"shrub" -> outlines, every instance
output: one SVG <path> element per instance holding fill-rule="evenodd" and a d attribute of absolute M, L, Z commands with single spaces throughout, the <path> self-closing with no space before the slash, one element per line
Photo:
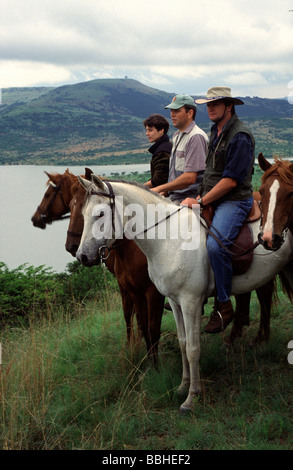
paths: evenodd
<path fill-rule="evenodd" d="M 10 322 L 20 317 L 26 317 L 33 314 L 37 316 L 47 313 L 52 313 L 56 307 L 65 306 L 69 308 L 71 302 L 79 302 L 85 299 L 99 299 L 102 294 L 105 290 L 106 282 L 108 290 L 116 290 L 116 282 L 114 277 L 110 273 L 106 272 L 99 266 L 95 266 L 90 269 L 84 267 L 77 262 L 67 264 L 67 272 L 61 273 L 54 273 L 51 268 L 43 266 L 35 267 L 24 264 L 15 269 L 10 270 L 5 263 L 0 262 L 0 311 L 2 324 Z"/>

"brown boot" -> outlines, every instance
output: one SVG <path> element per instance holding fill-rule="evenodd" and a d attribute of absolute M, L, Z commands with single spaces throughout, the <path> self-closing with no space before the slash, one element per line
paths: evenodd
<path fill-rule="evenodd" d="M 208 333 L 218 333 L 222 331 L 230 324 L 234 317 L 234 313 L 231 301 L 230 300 L 226 302 L 215 302 L 215 307 L 212 313 L 208 324 L 204 327 L 204 331 Z"/>

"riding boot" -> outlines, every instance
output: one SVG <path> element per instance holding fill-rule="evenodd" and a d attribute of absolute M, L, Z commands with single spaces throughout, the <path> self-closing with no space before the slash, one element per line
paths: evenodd
<path fill-rule="evenodd" d="M 231 301 L 224 302 L 220 302 L 215 299 L 214 309 L 209 320 L 208 324 L 204 327 L 204 331 L 208 333 L 218 333 L 222 331 L 230 324 L 234 317 L 234 312 Z"/>

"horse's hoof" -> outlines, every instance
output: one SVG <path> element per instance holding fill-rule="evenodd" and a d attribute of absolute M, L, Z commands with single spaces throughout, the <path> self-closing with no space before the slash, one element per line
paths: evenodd
<path fill-rule="evenodd" d="M 191 414 L 191 409 L 183 406 L 180 406 L 179 411 L 179 415 L 184 416 Z"/>
<path fill-rule="evenodd" d="M 179 397 L 183 397 L 188 395 L 188 392 L 190 384 L 188 383 L 184 383 L 180 385 L 177 389 L 177 394 Z"/>

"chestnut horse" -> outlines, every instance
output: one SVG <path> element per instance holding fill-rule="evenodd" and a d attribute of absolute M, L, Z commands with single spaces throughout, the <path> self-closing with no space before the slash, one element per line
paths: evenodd
<path fill-rule="evenodd" d="M 263 215 L 262 224 L 263 230 L 259 238 L 262 243 L 267 249 L 276 250 L 280 248 L 284 240 L 283 233 L 286 228 L 293 232 L 293 163 L 275 156 L 273 165 L 264 158 L 263 154 L 259 154 L 258 159 L 260 168 L 264 171 L 261 181 L 260 193 L 262 198 L 261 200 Z"/>
<path fill-rule="evenodd" d="M 293 163 L 274 156 L 274 164 L 266 160 L 261 152 L 258 157 L 259 166 L 264 172 L 262 177 L 260 190 L 261 196 L 262 218 L 262 231 L 259 235 L 259 241 L 266 249 L 274 251 L 279 249 L 284 242 L 284 235 L 288 229 L 293 235 Z M 290 287 L 293 287 L 293 258 L 280 275 L 282 281 L 283 289 L 287 294 L 292 303 L 293 300 L 292 292 Z"/>
<path fill-rule="evenodd" d="M 132 339 L 132 321 L 135 308 L 138 326 L 144 337 L 147 345 L 148 354 L 153 357 L 157 357 L 158 346 L 163 308 L 163 296 L 159 293 L 150 280 L 148 275 L 146 257 L 132 240 L 126 240 L 115 249 L 111 251 L 105 262 L 107 269 L 116 276 L 121 296 L 128 343 Z M 83 229 L 83 217 L 81 213 L 85 192 L 84 188 L 79 183 L 78 178 L 67 169 L 63 175 L 46 173 L 49 179 L 46 192 L 32 219 L 34 226 L 44 229 L 49 224 L 64 217 L 66 213 L 71 212 L 66 242 L 66 250 L 75 256 L 79 245 Z M 254 343 L 258 344 L 269 339 L 270 312 L 274 289 L 274 282 L 270 281 L 269 283 L 256 290 L 257 296 L 261 307 L 260 324 Z M 244 326 L 249 325 L 249 311 L 251 292 L 235 296 L 236 304 L 235 319 L 229 336 L 228 343 L 233 344 L 236 338 L 241 337 Z M 89 180 L 92 171 L 85 168 L 85 178 Z"/>
<path fill-rule="evenodd" d="M 132 333 L 132 318 L 135 310 L 138 327 L 144 338 L 147 346 L 148 355 L 156 362 L 158 355 L 158 346 L 160 337 L 162 316 L 164 309 L 164 297 L 159 292 L 149 277 L 146 257 L 133 241 L 125 238 L 121 244 L 114 250 L 106 254 L 102 261 L 97 253 L 96 265 L 103 261 L 110 272 L 115 275 L 121 295 L 128 342 L 130 342 Z M 84 188 L 80 184 L 73 189 L 73 197 L 70 203 L 70 221 L 67 233 L 66 248 L 74 257 L 77 251 L 82 234 L 83 228 L 83 217 L 81 212 L 84 200 L 85 192 Z M 87 169 L 86 179 L 90 181 L 91 170 Z"/>
<path fill-rule="evenodd" d="M 50 174 L 45 172 L 49 179 L 47 185 L 47 189 L 40 204 L 31 219 L 34 226 L 45 230 L 47 224 L 51 224 L 54 220 L 59 220 L 64 217 L 64 215 L 70 211 L 69 205 L 71 201 L 72 197 L 73 184 L 78 184 L 76 177 L 70 173 L 68 168 L 63 175 L 57 174 Z"/>

